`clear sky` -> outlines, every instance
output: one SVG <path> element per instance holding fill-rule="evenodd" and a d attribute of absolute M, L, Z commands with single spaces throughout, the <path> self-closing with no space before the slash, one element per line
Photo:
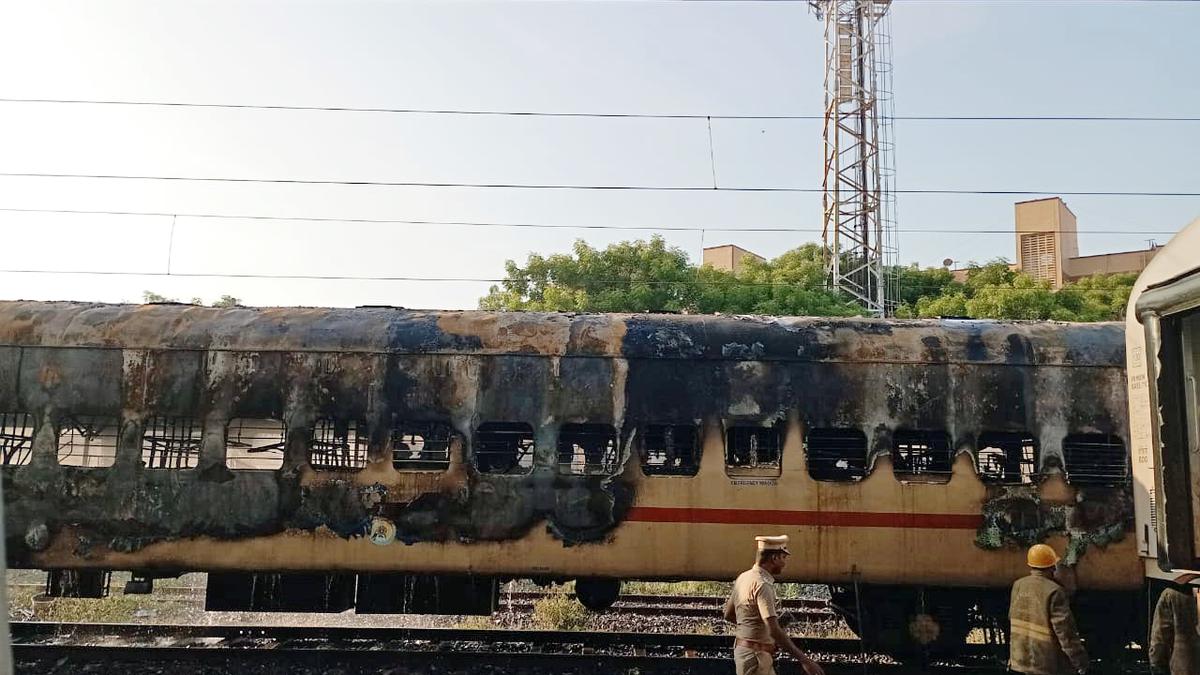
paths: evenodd
<path fill-rule="evenodd" d="M 0 98 L 88 99 L 397 108 L 741 115 L 814 115 L 822 111 L 822 28 L 801 2 L 285 2 L 41 1 L 4 3 L 0 21 Z M 406 182 L 711 186 L 708 133 L 704 120 L 491 117 L 0 103 L 0 172 L 163 175 Z M 901 115 L 1123 115 L 1200 116 L 1200 3 L 900 0 L 892 7 L 896 112 Z M 504 260 L 567 250 L 577 237 L 599 246 L 653 232 L 621 231 L 45 214 L 0 212 L 3 269 L 165 272 L 182 273 L 488 278 L 502 276 Z M 820 236 L 820 197 L 814 193 L 606 192 L 205 183 L 1 177 L 0 207 L 443 221 L 731 228 L 795 228 L 789 233 L 667 232 L 665 238 L 697 257 L 701 246 L 733 242 L 770 257 Z M 1200 192 L 1200 123 L 901 121 L 896 124 L 899 188 Z M 145 289 L 180 298 L 234 295 L 251 304 L 473 307 L 487 283 L 0 274 L 0 298 L 136 301 Z M 818 121 L 713 120 L 714 171 L 721 186 L 819 187 L 821 127 Z M 1011 228 L 1014 196 L 900 195 L 899 229 L 960 228 L 962 233 L 902 233 L 900 260 L 928 265 L 1013 255 L 1011 234 L 979 234 L 978 230 Z M 1079 220 L 1081 254 L 1145 247 L 1200 215 L 1200 198 L 1067 197 Z M 1135 234 L 1087 234 L 1122 229 Z"/>

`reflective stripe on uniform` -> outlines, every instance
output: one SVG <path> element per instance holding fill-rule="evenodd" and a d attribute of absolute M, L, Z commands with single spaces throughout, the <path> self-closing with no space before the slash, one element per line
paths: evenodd
<path fill-rule="evenodd" d="M 1014 618 L 1010 620 L 1012 634 L 1020 634 L 1033 639 L 1041 641 L 1052 641 L 1053 636 L 1049 627 L 1037 624 L 1027 621 Z"/>

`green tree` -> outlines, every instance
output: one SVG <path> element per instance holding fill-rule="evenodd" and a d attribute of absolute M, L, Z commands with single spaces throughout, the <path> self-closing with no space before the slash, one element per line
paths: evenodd
<path fill-rule="evenodd" d="M 142 292 L 143 304 L 158 303 L 179 302 L 175 299 L 169 298 L 160 294 L 147 290 Z"/>
<path fill-rule="evenodd" d="M 506 278 L 500 285 L 492 287 L 480 303 L 481 309 L 508 310 L 604 312 L 683 311 L 695 302 L 695 271 L 688 261 L 686 253 L 676 247 L 668 247 L 662 238 L 657 236 L 648 241 L 621 242 L 598 251 L 581 240 L 575 242 L 572 254 L 530 255 L 523 267 L 510 260 L 506 264 Z"/>
<path fill-rule="evenodd" d="M 920 298 L 940 295 L 947 289 L 953 287 L 956 283 L 952 272 L 948 269 L 939 267 L 922 269 L 915 263 L 909 266 L 896 267 L 892 276 L 898 285 L 900 306 L 914 306 Z"/>
<path fill-rule="evenodd" d="M 770 261 L 747 261 L 737 274 L 707 266 L 693 266 L 682 249 L 667 246 L 662 238 L 656 236 L 647 241 L 620 242 L 601 251 L 577 240 L 572 254 L 530 255 L 524 266 L 508 260 L 505 279 L 480 300 L 481 309 L 504 310 L 622 312 L 665 311 L 713 313 L 754 313 L 784 315 L 854 315 L 858 309 L 824 287 L 824 273 L 820 247 L 808 244 Z"/>
<path fill-rule="evenodd" d="M 938 293 L 926 294 L 901 307 L 898 315 L 906 317 L 957 316 L 986 319 L 1080 321 L 1084 322 L 1119 320 L 1123 318 L 1124 310 L 1136 278 L 1135 274 L 1098 275 L 1081 279 L 1058 290 L 1053 290 L 1048 282 L 1036 280 L 1011 268 L 1005 259 L 997 259 L 983 265 L 971 265 L 965 283 L 953 282 L 943 287 Z"/>
<path fill-rule="evenodd" d="M 179 303 L 178 299 L 169 297 L 147 290 L 142 293 L 143 304 L 155 303 Z M 222 295 L 219 299 L 211 303 L 211 307 L 225 308 L 242 306 L 240 299 L 230 295 Z M 190 304 L 203 306 L 205 304 L 202 298 L 198 297 L 191 297 Z"/>

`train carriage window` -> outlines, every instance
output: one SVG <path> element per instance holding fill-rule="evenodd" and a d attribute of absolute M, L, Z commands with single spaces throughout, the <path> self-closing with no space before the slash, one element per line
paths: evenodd
<path fill-rule="evenodd" d="M 57 462 L 61 465 L 98 468 L 111 466 L 115 463 L 120 427 L 120 418 L 115 416 L 108 417 L 98 416 L 75 416 L 64 421 L 59 430 Z"/>
<path fill-rule="evenodd" d="M 817 481 L 850 482 L 862 480 L 866 474 L 868 448 L 866 435 L 860 429 L 836 428 L 814 428 L 808 430 L 805 441 L 807 464 L 810 476 Z"/>
<path fill-rule="evenodd" d="M 700 436 L 698 427 L 694 425 L 646 425 L 640 428 L 640 444 L 643 472 L 647 475 L 667 475 L 694 476 L 698 473 L 700 453 Z"/>
<path fill-rule="evenodd" d="M 476 429 L 472 440 L 473 462 L 478 470 L 485 473 L 518 474 L 528 473 L 532 470 L 534 449 L 534 435 L 531 426 L 525 423 L 503 422 L 488 422 L 481 425 Z"/>
<path fill-rule="evenodd" d="M 393 465 L 396 470 L 445 470 L 450 466 L 449 456 L 450 442 L 454 435 L 453 427 L 444 422 L 425 422 L 403 421 L 396 424 L 391 430 L 391 440 Z"/>
<path fill-rule="evenodd" d="M 1120 486 L 1126 484 L 1129 478 L 1126 448 L 1120 436 L 1101 434 L 1075 434 L 1065 437 L 1062 446 L 1064 456 L 1067 482 L 1076 486 Z"/>
<path fill-rule="evenodd" d="M 892 457 L 894 473 L 900 480 L 912 482 L 946 482 L 950 480 L 953 453 L 949 436 L 944 432 L 928 430 L 899 430 L 893 433 Z"/>
<path fill-rule="evenodd" d="M 354 471 L 364 468 L 368 462 L 368 451 L 369 433 L 365 421 L 325 418 L 318 420 L 313 429 L 309 464 L 314 470 L 329 471 Z"/>
<path fill-rule="evenodd" d="M 282 467 L 285 453 L 286 441 L 286 425 L 282 420 L 263 418 L 234 418 L 228 424 L 226 430 L 226 466 L 230 469 L 253 470 L 277 470 Z"/>
<path fill-rule="evenodd" d="M 977 468 L 978 474 L 983 482 L 993 484 L 1028 484 L 1034 482 L 1038 469 L 1038 448 L 1036 439 L 1026 433 L 984 432 L 978 436 Z"/>
<path fill-rule="evenodd" d="M 202 435 L 202 423 L 195 418 L 159 416 L 148 419 L 143 431 L 141 456 L 144 467 L 154 469 L 165 468 L 169 469 L 192 468 L 198 465 Z"/>
<path fill-rule="evenodd" d="M 28 464 L 31 459 L 34 435 L 34 417 L 28 413 L 12 412 L 10 413 L 0 413 L 0 465 L 21 465 Z"/>
<path fill-rule="evenodd" d="M 616 468 L 619 453 L 615 428 L 606 424 L 565 424 L 560 428 L 557 444 L 558 465 L 561 473 L 582 474 L 611 474 Z"/>
<path fill-rule="evenodd" d="M 762 470 L 773 475 L 778 475 L 781 469 L 781 457 L 783 441 L 782 430 L 777 426 L 764 427 L 760 426 L 732 426 L 726 430 L 726 464 L 728 469 Z"/>

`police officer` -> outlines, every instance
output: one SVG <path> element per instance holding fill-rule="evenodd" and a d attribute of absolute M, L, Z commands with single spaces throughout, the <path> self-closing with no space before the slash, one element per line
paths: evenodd
<path fill-rule="evenodd" d="M 824 675 L 822 668 L 795 645 L 781 627 L 775 588 L 775 576 L 781 573 L 790 554 L 787 547 L 788 536 L 757 536 L 757 564 L 739 576 L 734 583 L 731 595 L 725 604 L 724 616 L 727 622 L 736 623 L 734 657 L 737 675 L 775 675 L 774 654 L 780 647 L 794 656 L 799 662 L 807 675 Z"/>
<path fill-rule="evenodd" d="M 1159 597 L 1153 616 L 1149 653 L 1152 672 L 1173 675 L 1194 675 L 1200 667 L 1200 638 L 1197 634 L 1197 604 L 1190 586 L 1171 584 Z"/>
<path fill-rule="evenodd" d="M 1039 543 L 1028 549 L 1027 558 L 1030 574 L 1016 581 L 1012 588 L 1009 612 L 1010 624 L 1010 670 L 1029 675 L 1066 675 L 1086 672 L 1089 664 L 1088 657 L 1081 643 L 1065 590 L 1055 578 L 1055 567 L 1060 559 L 1051 547 Z"/>

